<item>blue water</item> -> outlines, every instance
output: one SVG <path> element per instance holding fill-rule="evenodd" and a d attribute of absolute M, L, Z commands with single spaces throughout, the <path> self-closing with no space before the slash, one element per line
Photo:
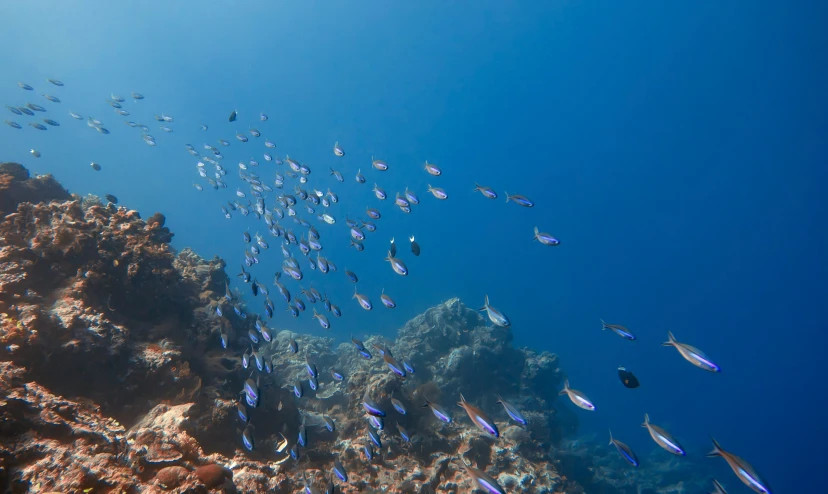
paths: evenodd
<path fill-rule="evenodd" d="M 303 266 L 306 277 L 344 310 L 342 319 L 332 319 L 332 335 L 393 333 L 409 318 L 452 296 L 477 307 L 486 295 L 512 319 L 516 343 L 557 352 L 573 385 L 596 401 L 596 413 L 578 411 L 581 433 L 603 442 L 608 426 L 643 457 L 655 446 L 640 427 L 644 413 L 673 432 L 695 457 L 709 450 L 708 434 L 753 464 L 778 492 L 814 492 L 825 488 L 820 470 L 825 440 L 824 355 L 828 267 L 824 190 L 828 120 L 825 6 L 800 2 L 474 2 L 213 2 L 143 2 L 127 7 L 92 0 L 84 2 L 5 2 L 2 7 L 0 102 L 18 106 L 30 101 L 47 106 L 62 127 L 46 130 L 0 128 L 1 160 L 20 161 L 37 173 L 52 173 L 74 193 L 113 194 L 146 217 L 161 210 L 175 235 L 174 246 L 225 258 L 233 275 L 243 258 L 242 230 L 260 231 L 272 245 L 252 272 L 268 285 L 282 260 L 277 243 L 253 217 L 224 219 L 218 205 L 235 198 L 237 161 L 254 157 L 262 164 L 256 171 L 271 182 L 277 166 L 262 159 L 264 137 L 276 141 L 276 156 L 291 155 L 313 168 L 309 188 L 334 188 L 342 200 L 331 208 L 339 223 L 331 227 L 313 220 L 338 271 L 324 276 Z M 218 137 L 232 142 L 225 150 L 229 189 L 196 191 L 191 183 L 204 183 L 183 144 L 217 144 Z M 696 369 L 661 344 L 668 330 L 705 351 L 724 368 L 719 376 Z M 349 249 L 344 217 L 365 218 L 365 206 L 378 207 L 384 215 L 362 253 Z M 408 216 L 374 198 L 370 186 L 376 181 L 391 194 L 411 186 L 423 202 Z M 357 307 L 343 269 L 355 270 L 376 307 L 370 314 Z M 412 273 L 406 279 L 394 274 L 383 258 L 391 236 Z M 285 313 L 276 315 L 272 327 L 323 333 L 307 313 L 295 321 Z M 721 460 L 708 460 L 711 470 L 732 492 L 747 492 Z M 635 371 L 643 385 L 636 392 L 621 388 L 614 371 L 620 363 Z M 600 329 L 599 318 L 631 328 L 640 339 L 630 343 Z M 71 110 L 103 120 L 112 135 L 102 135 L 66 114 Z M 557 236 L 563 244 L 555 249 L 531 241 L 534 225 Z M 159 146 L 147 147 L 125 119 L 149 125 Z M 532 210 L 504 203 L 504 191 L 528 195 L 538 204 Z M 116 116 L 105 101 L 113 93 L 126 97 L 130 118 Z M 162 133 L 151 116 L 162 112 L 175 117 L 173 134 Z M 493 202 L 472 191 L 474 182 L 494 187 L 501 196 Z M 259 127 L 263 137 L 240 145 L 233 134 Z M 424 190 L 428 183 L 447 189 L 450 199 L 438 202 Z M 421 167 L 426 158 L 444 168 L 443 177 L 429 177 Z M 414 234 L 423 249 L 419 259 L 409 255 L 406 236 Z M 393 312 L 379 306 L 383 287 L 399 304 Z M 387 173 L 370 169 L 371 155 L 389 162 Z M 64 100 L 57 106 L 38 96 L 46 90 Z M 332 165 L 346 176 L 342 185 L 326 173 Z M 337 139 L 348 154 L 337 159 L 330 150 Z M 17 88 L 18 80 L 35 85 L 37 95 Z M 353 178 L 359 167 L 370 183 L 360 186 Z M 48 85 L 46 76 L 65 81 L 63 89 Z M 147 99 L 133 104 L 130 91 L 141 91 Z M 241 115 L 234 125 L 226 120 L 233 108 Z M 261 300 L 248 297 L 251 310 L 260 311 Z M 32 147 L 44 155 L 37 161 L 27 153 Z M 88 162 L 99 162 L 104 170 L 94 173 Z"/>

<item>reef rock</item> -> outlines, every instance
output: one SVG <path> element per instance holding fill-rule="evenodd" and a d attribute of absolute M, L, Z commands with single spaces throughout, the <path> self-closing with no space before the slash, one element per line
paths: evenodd
<path fill-rule="evenodd" d="M 0 217 L 17 209 L 17 205 L 22 202 L 37 203 L 55 200 L 61 201 L 70 199 L 70 194 L 56 181 L 52 175 L 43 175 L 32 178 L 26 168 L 17 163 L 0 163 Z"/>

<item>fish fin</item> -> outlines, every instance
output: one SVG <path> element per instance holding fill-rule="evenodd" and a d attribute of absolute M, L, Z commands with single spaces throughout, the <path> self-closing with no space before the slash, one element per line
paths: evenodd
<path fill-rule="evenodd" d="M 642 427 L 648 427 L 650 423 L 649 421 L 649 417 L 647 413 L 645 413 L 644 424 L 643 422 Z"/>
<path fill-rule="evenodd" d="M 605 320 L 601 319 L 600 320 L 602 324 L 602 330 L 608 329 L 607 328 L 607 324 L 603 321 Z"/>
<path fill-rule="evenodd" d="M 674 346 L 677 342 L 671 331 L 668 331 L 668 341 L 663 343 L 662 342 L 662 346 Z"/>
<path fill-rule="evenodd" d="M 507 204 L 509 202 L 510 198 L 509 194 L 504 189 L 504 195 L 506 196 L 506 200 Z"/>
<path fill-rule="evenodd" d="M 614 445 L 613 436 L 610 428 L 609 430 L 610 440 L 609 445 Z"/>
<path fill-rule="evenodd" d="M 722 456 L 723 450 L 715 439 L 711 437 L 711 441 L 713 442 L 713 446 L 714 446 L 713 450 L 706 455 L 708 457 L 715 457 Z"/>

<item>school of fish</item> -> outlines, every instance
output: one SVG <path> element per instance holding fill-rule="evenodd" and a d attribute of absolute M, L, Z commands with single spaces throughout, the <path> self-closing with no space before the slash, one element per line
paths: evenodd
<path fill-rule="evenodd" d="M 255 157 L 238 161 L 238 171 L 229 174 L 222 148 L 245 146 L 252 148 L 263 133 L 252 125 L 266 126 L 269 116 L 261 112 L 246 133 L 234 132 L 238 144 L 231 145 L 231 139 L 220 138 L 199 147 L 182 142 L 184 150 L 192 156 L 198 179 L 192 185 L 197 191 L 231 189 L 232 199 L 218 203 L 217 209 L 226 220 L 237 214 L 254 217 L 278 244 L 283 258 L 282 270 L 275 274 L 273 283 L 285 309 L 281 310 L 270 296 L 270 289 L 252 271 L 271 244 L 258 232 L 251 236 L 248 229 L 240 229 L 241 256 L 239 282 L 262 300 L 262 315 L 256 315 L 255 330 L 248 334 L 249 343 L 241 357 L 243 368 L 251 371 L 239 393 L 238 418 L 244 425 L 239 441 L 251 452 L 255 447 L 254 426 L 250 409 L 255 409 L 261 400 L 261 377 L 271 373 L 274 364 L 261 356 L 261 347 L 276 344 L 266 321 L 286 311 L 296 319 L 308 310 L 306 304 L 322 303 L 322 313 L 313 307 L 310 314 L 325 331 L 344 313 L 340 306 L 311 285 L 304 289 L 305 268 L 326 275 L 339 270 L 333 258 L 323 254 L 323 238 L 313 223 L 345 224 L 349 246 L 361 252 L 383 216 L 377 207 L 367 206 L 364 219 L 339 221 L 328 208 L 342 199 L 330 188 L 314 189 L 311 178 L 321 172 L 290 156 L 276 157 L 274 141 L 264 137 L 260 154 L 271 170 L 261 166 Z M 63 101 L 49 92 L 41 93 L 44 106 L 24 100 L 4 107 L 14 116 L 4 122 L 14 131 L 57 129 L 62 124 L 51 118 L 41 117 Z M 369 422 L 363 454 L 368 463 L 382 446 L 383 418 L 392 410 L 401 415 L 407 414 L 406 404 L 392 397 L 390 407 L 371 398 L 371 389 L 366 389 L 361 403 Z M 746 460 L 725 450 L 712 438 L 713 449 L 707 456 L 723 458 L 740 481 L 756 493 L 771 494 L 769 485 Z M 683 359 L 702 370 L 718 374 L 722 369 L 700 349 L 676 339 L 669 331 L 664 346 L 673 347 Z M 470 423 L 493 441 L 499 438 L 499 428 L 486 412 L 460 394 L 458 405 L 465 411 Z M 238 289 L 232 290 L 228 283 L 223 300 L 210 307 L 212 313 L 223 322 L 231 313 L 242 319 L 249 316 Z M 675 456 L 686 456 L 686 450 L 672 433 L 652 423 L 646 413 L 642 425 L 657 445 Z M 390 372 L 400 379 L 412 379 L 416 366 L 404 357 L 394 356 L 387 347 L 373 347 Z M 380 186 L 384 174 L 394 173 L 394 164 L 372 156 L 364 167 L 377 177 L 371 188 L 377 201 L 387 201 L 390 193 Z M 494 477 L 458 458 L 458 463 L 481 490 L 491 493 L 506 492 Z M 320 374 L 310 354 L 305 356 L 307 375 L 296 379 L 292 389 L 297 399 L 303 398 L 305 381 L 312 390 L 318 389 Z M 289 440 L 283 436 L 275 451 L 298 460 L 309 439 L 304 422 L 297 432 L 296 442 L 288 449 Z M 343 281 L 354 284 L 353 300 L 359 308 L 369 311 L 375 307 L 367 291 L 360 292 L 358 274 L 345 269 Z M 406 214 L 421 203 L 417 192 L 407 189 L 393 193 L 393 205 Z M 405 278 L 410 272 L 392 237 L 385 258 L 393 272 Z M 560 393 L 586 412 L 598 409 L 583 391 L 573 389 L 567 380 Z M 491 304 L 486 294 L 482 308 L 492 325 L 510 327 L 510 318 Z M 631 467 L 639 467 L 639 460 L 633 450 L 610 433 L 610 444 Z M 111 132 L 101 120 L 69 110 L 67 115 L 106 136 Z M 338 460 L 334 460 L 325 492 L 334 492 L 334 479 L 347 484 L 349 474 Z M 453 423 L 452 413 L 425 397 L 421 407 L 428 408 L 439 422 Z M 140 138 L 148 147 L 159 145 L 147 125 L 126 119 L 124 124 L 141 131 Z M 112 93 L 105 101 L 118 117 L 130 117 L 131 112 L 123 108 L 126 98 Z M 497 401 L 516 424 L 526 425 L 526 420 L 517 407 L 498 395 Z M 556 237 L 535 227 L 532 240 L 550 248 L 562 244 Z M 631 342 L 638 339 L 627 327 L 601 321 L 602 327 Z M 173 134 L 175 118 L 162 112 L 153 116 L 160 131 Z M 535 203 L 525 195 L 504 193 L 506 202 L 530 209 Z M 439 165 L 424 160 L 421 170 L 437 182 L 444 172 Z M 471 190 L 492 201 L 500 196 L 493 188 L 473 183 Z M 449 191 L 429 184 L 425 192 L 439 202 L 449 199 Z M 241 115 L 234 109 L 226 122 L 219 122 L 212 126 L 230 134 L 234 133 L 227 123 L 236 123 Z M 639 387 L 637 379 L 622 366 L 618 372 L 627 388 Z M 354 351 L 369 360 L 375 355 L 353 336 Z M 229 352 L 237 351 L 223 328 L 218 336 L 219 344 Z M 331 147 L 332 162 L 346 156 L 345 147 L 336 141 Z M 380 303 L 388 309 L 396 308 L 397 302 L 382 289 L 379 294 Z M 322 171 L 341 183 L 347 179 L 334 165 Z M 413 235 L 408 238 L 411 256 L 420 256 L 421 248 Z M 334 382 L 347 381 L 347 377 L 334 368 L 327 370 Z M 397 422 L 398 433 L 405 443 L 414 435 Z M 30 95 L 36 95 L 35 87 L 21 81 L 18 88 Z M 57 94 L 65 83 L 51 78 L 46 81 Z M 358 184 L 369 184 L 360 167 L 353 178 Z M 296 354 L 302 350 L 292 337 L 286 351 Z M 303 474 L 306 493 L 320 492 Z M 324 425 L 331 433 L 337 430 L 333 420 L 325 416 Z M 130 92 L 130 97 L 136 102 L 146 99 L 142 93 Z M 726 492 L 720 483 L 714 479 L 714 493 Z M 239 182 L 234 191 L 228 183 L 235 174 Z M 117 197 L 107 193 L 106 200 L 117 205 Z M 101 171 L 103 166 L 92 161 L 91 169 Z M 30 154 L 37 159 L 42 153 L 31 148 Z M 212 125 L 202 124 L 199 130 L 207 132 Z M 258 152 L 245 148 L 245 155 Z"/>

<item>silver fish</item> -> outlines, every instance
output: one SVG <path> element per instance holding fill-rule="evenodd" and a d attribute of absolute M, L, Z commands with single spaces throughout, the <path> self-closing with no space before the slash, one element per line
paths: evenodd
<path fill-rule="evenodd" d="M 678 456 L 685 456 L 686 454 L 682 446 L 674 436 L 662 428 L 650 423 L 648 414 L 645 414 L 645 420 L 642 426 L 648 429 L 648 431 L 652 439 L 661 447 L 671 453 Z"/>
<path fill-rule="evenodd" d="M 720 367 L 716 364 L 700 350 L 688 344 L 678 342 L 670 331 L 668 331 L 668 341 L 662 344 L 662 346 L 670 346 L 675 347 L 684 359 L 696 366 L 710 372 L 719 372 L 721 371 Z"/>
<path fill-rule="evenodd" d="M 559 395 L 563 395 L 566 394 L 573 403 L 579 407 L 589 411 L 594 411 L 596 408 L 586 395 L 579 391 L 569 388 L 569 380 L 565 380 L 565 385 L 563 390 L 559 392 Z"/>
<path fill-rule="evenodd" d="M 432 193 L 432 195 L 438 199 L 443 200 L 447 199 L 447 194 L 444 189 L 435 187 L 433 187 L 429 184 L 427 190 Z"/>
<path fill-rule="evenodd" d="M 635 467 L 639 467 L 639 461 L 637 457 L 630 447 L 624 443 L 613 438 L 612 434 L 610 429 L 610 440 L 609 445 L 615 446 L 619 453 L 627 462 L 631 464 Z"/>
<path fill-rule="evenodd" d="M 534 235 L 533 240 L 537 240 L 539 242 L 544 245 L 552 246 L 556 246 L 560 245 L 560 241 L 548 233 L 543 232 L 539 232 L 538 228 L 534 226 Z"/>
<path fill-rule="evenodd" d="M 493 477 L 483 471 L 468 465 L 461 458 L 461 463 L 465 471 L 475 482 L 481 489 L 491 494 L 505 494 L 506 492 Z"/>
<path fill-rule="evenodd" d="M 767 482 L 761 478 L 761 477 L 750 464 L 743 459 L 722 449 L 715 439 L 711 439 L 715 448 L 706 456 L 711 457 L 722 457 L 728 464 L 739 479 L 753 491 L 762 494 L 770 494 L 771 490 Z"/>
<path fill-rule="evenodd" d="M 510 321 L 507 316 L 499 311 L 490 305 L 488 295 L 485 295 L 485 301 L 484 306 L 478 310 L 482 311 L 485 310 L 491 322 L 496 325 L 502 327 L 506 327 L 510 326 Z"/>

